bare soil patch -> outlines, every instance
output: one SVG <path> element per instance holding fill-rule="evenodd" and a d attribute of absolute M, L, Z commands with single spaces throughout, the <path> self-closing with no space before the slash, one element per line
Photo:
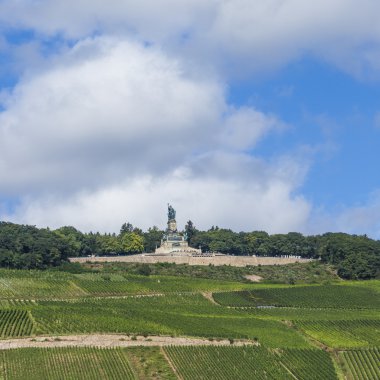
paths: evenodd
<path fill-rule="evenodd" d="M 214 304 L 220 306 L 214 299 L 212 295 L 212 292 L 202 292 L 202 295 L 208 300 Z"/>
<path fill-rule="evenodd" d="M 263 277 L 256 275 L 246 275 L 245 278 L 253 282 L 260 282 L 263 278 Z"/>
<path fill-rule="evenodd" d="M 232 345 L 236 346 L 249 345 L 257 345 L 257 342 L 248 340 L 234 340 L 232 344 L 228 339 L 214 339 L 212 340 L 200 338 L 180 337 L 158 336 L 136 336 L 105 334 L 93 334 L 89 335 L 80 335 L 58 336 L 27 338 L 0 340 L 0 350 L 19 348 L 38 347 L 45 347 L 49 348 L 56 347 L 84 347 L 88 346 L 103 347 L 122 347 L 145 346 L 163 346 L 176 345 L 180 346 L 199 345 L 211 345 L 215 346 Z"/>

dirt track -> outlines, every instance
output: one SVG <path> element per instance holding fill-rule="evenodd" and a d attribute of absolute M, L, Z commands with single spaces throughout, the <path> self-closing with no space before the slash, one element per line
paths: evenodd
<path fill-rule="evenodd" d="M 99 334 L 92 334 L 90 335 L 75 335 L 47 337 L 25 338 L 16 339 L 0 340 L 0 350 L 19 348 L 38 347 L 44 347 L 48 348 L 57 347 L 83 347 L 87 346 L 104 347 L 122 347 L 145 346 L 166 346 L 171 345 L 184 346 L 211 345 L 215 346 L 226 345 L 231 345 L 230 341 L 226 339 L 220 340 L 211 340 L 199 338 L 178 337 L 156 336 L 150 336 L 146 337 L 140 336 L 134 337 L 125 335 Z M 257 342 L 246 340 L 234 340 L 233 346 L 250 345 L 256 345 Z"/>

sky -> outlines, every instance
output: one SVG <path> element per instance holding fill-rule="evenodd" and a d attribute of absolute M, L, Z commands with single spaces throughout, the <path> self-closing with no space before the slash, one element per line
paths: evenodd
<path fill-rule="evenodd" d="M 309 235 L 340 231 L 380 239 L 380 81 L 380 3 L 376 0 L 322 0 L 312 3 L 301 0 L 160 0 L 152 1 L 109 0 L 0 0 L 0 220 L 53 228 L 70 224 L 83 231 L 117 232 L 125 221 L 144 229 L 154 225 L 165 228 L 168 202 L 176 209 L 178 225 L 182 228 L 189 218 L 200 230 L 216 226 L 242 231 L 264 230 L 273 233 L 301 232 Z"/>

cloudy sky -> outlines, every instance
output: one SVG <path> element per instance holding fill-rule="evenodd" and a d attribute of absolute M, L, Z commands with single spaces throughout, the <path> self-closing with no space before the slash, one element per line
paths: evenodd
<path fill-rule="evenodd" d="M 380 240 L 380 1 L 373 0 L 321 0 L 314 2 L 299 0 L 158 0 L 152 1 L 109 0 L 0 0 L 0 220 L 54 228 L 70 224 L 84 231 L 117 232 L 125 220 L 144 229 L 154 225 L 165 227 L 167 202 L 175 207 L 181 227 L 190 218 L 201 230 L 217 225 L 238 231 L 265 230 L 271 233 L 298 231 L 309 234 L 337 231 L 368 235 Z"/>

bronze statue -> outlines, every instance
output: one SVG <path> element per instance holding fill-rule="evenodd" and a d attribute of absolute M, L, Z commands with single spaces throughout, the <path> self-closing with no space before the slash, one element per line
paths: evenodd
<path fill-rule="evenodd" d="M 168 205 L 168 218 L 169 222 L 171 220 L 175 220 L 176 214 L 176 212 L 173 207 L 169 204 Z"/>

